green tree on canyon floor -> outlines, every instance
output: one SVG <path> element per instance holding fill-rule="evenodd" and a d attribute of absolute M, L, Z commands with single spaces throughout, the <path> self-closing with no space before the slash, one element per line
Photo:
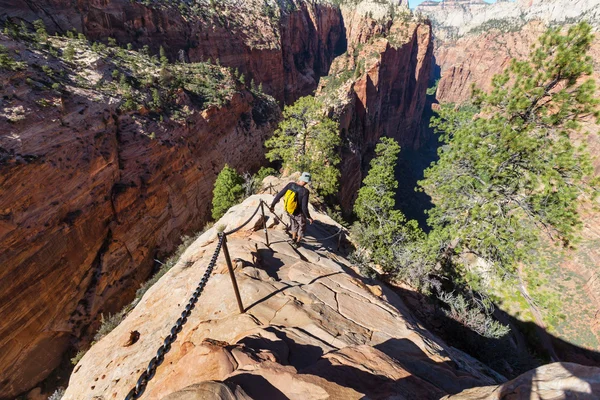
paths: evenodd
<path fill-rule="evenodd" d="M 397 268 L 401 252 L 405 251 L 423 238 L 423 234 L 415 220 L 407 221 L 403 213 L 395 208 L 395 194 L 398 184 L 394 173 L 401 146 L 393 139 L 384 137 L 380 139 L 375 149 L 375 158 L 371 161 L 369 172 L 363 181 L 363 185 L 360 189 L 354 207 L 354 211 L 358 220 L 353 226 L 353 234 L 360 248 L 368 248 L 370 261 L 377 264 L 386 272 L 393 271 Z"/>
<path fill-rule="evenodd" d="M 316 190 L 323 195 L 331 195 L 337 192 L 340 173 L 337 167 L 340 161 L 337 149 L 341 142 L 338 132 L 338 124 L 325 115 L 323 104 L 312 96 L 307 96 L 299 99 L 292 105 L 286 106 L 283 112 L 283 119 L 272 137 L 264 143 L 269 150 L 265 157 L 271 161 L 282 161 L 284 169 L 295 171 L 307 171 L 311 173 Z"/>
<path fill-rule="evenodd" d="M 490 278 L 519 278 L 521 269 L 530 268 L 544 256 L 541 247 L 543 235 L 565 248 L 576 241 L 581 222 L 578 206 L 581 199 L 593 197 L 596 191 L 591 160 L 580 134 L 582 121 L 599 119 L 598 100 L 594 98 L 595 82 L 588 77 L 592 72 L 592 60 L 588 53 L 593 37 L 589 24 L 582 23 L 563 33 L 558 29 L 550 29 L 540 37 L 539 43 L 528 60 L 512 62 L 505 72 L 494 77 L 491 92 L 474 91 L 473 104 L 479 109 L 443 107 L 432 124 L 442 134 L 441 139 L 444 144 L 439 153 L 440 159 L 426 171 L 420 186 L 432 199 L 434 206 L 429 212 L 428 222 L 432 228 L 429 240 L 435 244 L 430 247 L 438 264 L 458 266 L 464 257 L 473 256 L 485 261 Z"/>
<path fill-rule="evenodd" d="M 216 220 L 222 217 L 227 211 L 231 207 L 239 202 L 242 198 L 244 194 L 244 189 L 243 187 L 244 181 L 243 177 L 236 172 L 237 171 L 226 164 L 218 175 L 214 185 L 212 205 L 212 217 Z"/>

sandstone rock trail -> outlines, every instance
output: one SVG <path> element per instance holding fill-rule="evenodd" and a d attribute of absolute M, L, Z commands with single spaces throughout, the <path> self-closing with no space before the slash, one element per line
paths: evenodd
<path fill-rule="evenodd" d="M 434 399 L 459 393 L 468 388 L 485 386 L 493 389 L 503 378 L 421 328 L 398 297 L 386 287 L 364 280 L 355 273 L 350 262 L 337 251 L 337 239 L 305 244 L 297 250 L 291 247 L 281 224 L 268 216 L 267 223 L 270 246 L 266 245 L 261 214 L 257 213 L 246 227 L 226 238 L 246 312 L 239 314 L 222 251 L 200 299 L 142 397 L 146 399 L 361 399 L 365 398 Z M 175 267 L 153 286 L 123 322 L 88 351 L 73 371 L 64 399 L 123 399 L 165 338 L 205 271 L 218 243 L 217 228 L 231 230 L 247 220 L 263 200 L 269 204 L 273 196 L 265 194 L 252 196 L 231 210 L 188 248 Z M 307 239 L 327 238 L 341 227 L 324 214 L 312 210 L 316 222 L 308 228 Z M 132 345 L 129 340 L 133 331 L 139 332 L 139 339 Z M 589 377 L 600 370 L 589 368 L 586 372 Z M 279 204 L 275 212 L 281 216 L 284 212 Z"/>

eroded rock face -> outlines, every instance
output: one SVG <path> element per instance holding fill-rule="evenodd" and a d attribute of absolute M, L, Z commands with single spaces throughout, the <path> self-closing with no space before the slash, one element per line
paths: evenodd
<path fill-rule="evenodd" d="M 228 237 L 229 252 L 237 267 L 235 272 L 246 312 L 239 314 L 223 256 L 219 256 L 215 269 L 191 316 L 143 395 L 149 398 L 187 399 L 195 391 L 207 390 L 204 381 L 224 381 L 226 386 L 208 384 L 212 391 L 225 391 L 230 398 L 250 398 L 334 399 L 388 398 L 398 396 L 402 398 L 435 399 L 475 386 L 490 385 L 503 379 L 492 371 L 465 357 L 420 327 L 399 298 L 387 288 L 360 278 L 338 248 L 338 239 L 320 240 L 338 231 L 339 226 L 327 216 L 311 209 L 316 222 L 307 229 L 308 242 L 296 251 L 287 243 L 288 235 L 270 217 L 267 222 L 270 246 L 266 244 L 258 215 L 242 230 Z M 216 245 L 216 229 L 210 229 L 190 246 L 174 268 L 149 290 L 123 323 L 90 349 L 74 370 L 64 399 L 123 398 L 154 354 L 203 275 Z M 251 197 L 231 209 L 217 224 L 231 230 L 248 218 L 263 199 L 269 203 L 273 197 L 267 194 Z M 129 346 L 130 331 L 140 332 L 139 341 Z M 280 203 L 275 212 L 282 216 L 283 210 Z"/>
<path fill-rule="evenodd" d="M 146 120 L 142 114 L 117 112 L 117 101 L 92 90 L 68 87 L 49 101 L 48 92 L 24 83 L 27 76 L 39 79 L 32 71 L 15 72 L 1 71 L 0 78 L 6 98 L 2 100 L 0 124 L 0 247 L 0 313 L 2 317 L 0 328 L 0 397 L 11 398 L 45 378 L 59 363 L 65 350 L 79 338 L 97 329 L 99 315 L 114 313 L 133 297 L 133 293 L 150 274 L 155 260 L 172 250 L 183 233 L 200 229 L 208 218 L 214 180 L 225 162 L 240 170 L 257 169 L 264 161 L 263 141 L 272 133 L 281 112 L 274 102 L 263 102 L 246 90 L 236 91 L 223 107 L 200 110 L 181 93 L 181 100 L 192 112 L 183 122 Z"/>
<path fill-rule="evenodd" d="M 540 21 L 547 25 L 564 25 L 577 22 L 584 19 L 595 25 L 600 24 L 600 4 L 595 0 L 519 0 L 513 1 L 503 0 L 490 4 L 481 0 L 445 0 L 441 2 L 429 1 L 421 3 L 415 10 L 428 16 L 432 21 L 436 30 L 436 37 L 444 41 L 449 40 L 455 40 L 470 34 L 477 34 L 500 28 L 503 32 L 518 31 L 526 24 L 533 21 Z"/>
<path fill-rule="evenodd" d="M 9 108 L 2 105 L 0 124 L 0 260 L 6 267 L 0 273 L 0 312 L 4 321 L 0 330 L 0 396 L 11 397 L 32 387 L 57 366 L 65 349 L 97 329 L 99 316 L 117 312 L 149 275 L 155 258 L 173 249 L 182 234 L 199 229 L 208 218 L 212 187 L 217 172 L 227 163 L 240 170 L 256 169 L 263 160 L 263 140 L 272 132 L 280 111 L 259 102 L 247 90 L 236 93 L 224 107 L 199 112 L 185 123 L 139 124 L 143 116 L 117 112 L 117 103 L 91 90 L 68 89 L 55 106 L 42 106 L 40 95 L 24 83 L 25 73 L 1 74 L 3 90 L 14 97 Z M 223 1 L 216 15 L 186 16 L 169 6 L 148 7 L 130 0 L 87 1 L 0 1 L 2 16 L 16 22 L 43 19 L 50 32 L 62 32 L 74 28 L 96 41 L 114 37 L 121 46 L 131 42 L 137 48 L 148 45 L 152 54 L 162 45 L 172 61 L 218 60 L 222 65 L 240 69 L 249 81 L 263 82 L 264 90 L 285 104 L 315 90 L 319 77 L 328 73 L 333 58 L 346 50 L 348 40 L 367 45 L 364 52 L 377 50 L 379 60 L 367 66 L 341 122 L 342 135 L 353 135 L 355 142 L 343 159 L 342 199 L 349 210 L 366 164 L 363 158 L 381 135 L 391 132 L 405 145 L 419 145 L 411 130 L 420 118 L 431 52 L 431 37 L 428 25 L 409 25 L 405 42 L 392 45 L 379 40 L 368 43 L 380 30 L 363 27 L 365 15 L 343 13 L 327 2 L 294 1 L 294 7 L 273 17 L 265 14 L 262 1 Z M 181 102 L 194 103 L 182 94 Z M 350 21 L 347 35 L 345 17 Z"/>
<path fill-rule="evenodd" d="M 108 37 L 114 37 L 121 46 L 131 43 L 137 48 L 148 45 L 152 54 L 158 54 L 161 45 L 172 60 L 194 61 L 219 60 L 222 65 L 238 69 L 250 80 L 263 83 L 265 91 L 281 102 L 290 103 L 316 89 L 319 77 L 327 75 L 331 62 L 335 56 L 345 51 L 345 35 L 340 10 L 325 2 L 310 2 L 298 0 L 289 3 L 289 11 L 281 12 L 274 1 L 252 0 L 248 1 L 224 0 L 209 4 L 208 0 L 196 11 L 187 9 L 183 14 L 176 6 L 167 6 L 158 1 L 155 6 L 144 6 L 141 2 L 125 0 L 90 1 L 41 0 L 33 2 L 22 0 L 0 0 L 0 10 L 19 24 L 20 18 L 30 22 L 40 18 L 45 22 L 50 32 L 65 32 L 74 28 L 83 33 L 91 40 L 99 40 L 105 42 Z M 268 4 L 271 12 L 265 11 Z"/>
<path fill-rule="evenodd" d="M 373 149 L 380 137 L 387 136 L 396 139 L 403 148 L 417 149 L 427 140 L 421 136 L 420 126 L 426 99 L 426 91 L 432 65 L 433 39 L 430 24 L 413 21 L 405 22 L 397 20 L 384 25 L 379 24 L 368 15 L 362 14 L 358 9 L 344 8 L 349 50 L 345 55 L 337 58 L 332 65 L 332 76 L 341 76 L 349 71 L 354 71 L 354 79 L 350 79 L 332 94 L 326 83 L 319 88 L 319 95 L 325 98 L 333 113 L 339 118 L 341 134 L 345 144 L 342 155 L 340 201 L 344 210 L 351 210 Z"/>

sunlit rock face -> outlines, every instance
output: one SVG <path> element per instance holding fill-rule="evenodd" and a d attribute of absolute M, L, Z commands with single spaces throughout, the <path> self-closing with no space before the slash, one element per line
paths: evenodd
<path fill-rule="evenodd" d="M 340 226 L 327 216 L 310 207 L 316 222 L 308 227 L 306 238 L 309 242 L 298 249 L 291 247 L 281 224 L 276 224 L 271 215 L 267 221 L 269 243 L 268 247 L 259 214 L 243 229 L 227 238 L 228 248 L 236 268 L 235 275 L 246 311 L 239 314 L 223 254 L 218 257 L 214 271 L 191 316 L 143 395 L 149 398 L 186 399 L 194 393 L 224 393 L 231 398 L 238 398 L 343 399 L 386 398 L 406 394 L 407 398 L 435 399 L 475 386 L 490 385 L 502 378 L 421 328 L 397 295 L 378 283 L 363 280 L 344 256 L 344 240 L 340 249 L 337 237 L 323 240 L 339 231 Z M 174 268 L 149 290 L 136 307 L 118 327 L 89 350 L 74 370 L 64 399 L 123 398 L 135 383 L 185 305 L 205 271 L 217 244 L 216 227 L 205 233 L 191 245 Z M 216 225 L 228 230 L 238 226 L 250 217 L 263 198 L 269 204 L 274 196 L 266 194 L 251 197 L 231 209 Z M 139 332 L 139 340 L 132 344 L 130 340 L 132 331 Z M 282 203 L 274 209 L 279 216 L 283 214 Z M 212 384 L 205 381 L 219 381 L 225 384 Z"/>

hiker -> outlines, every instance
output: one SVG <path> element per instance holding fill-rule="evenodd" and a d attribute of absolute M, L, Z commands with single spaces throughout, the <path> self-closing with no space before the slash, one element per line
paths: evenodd
<path fill-rule="evenodd" d="M 284 208 L 290 219 L 290 227 L 293 244 L 296 248 L 302 239 L 306 228 L 306 219 L 312 224 L 314 222 L 309 213 L 308 207 L 309 191 L 305 186 L 311 182 L 311 175 L 307 172 L 303 172 L 297 182 L 290 182 L 276 195 L 269 209 L 273 212 L 274 207 L 283 196 L 284 200 Z"/>

